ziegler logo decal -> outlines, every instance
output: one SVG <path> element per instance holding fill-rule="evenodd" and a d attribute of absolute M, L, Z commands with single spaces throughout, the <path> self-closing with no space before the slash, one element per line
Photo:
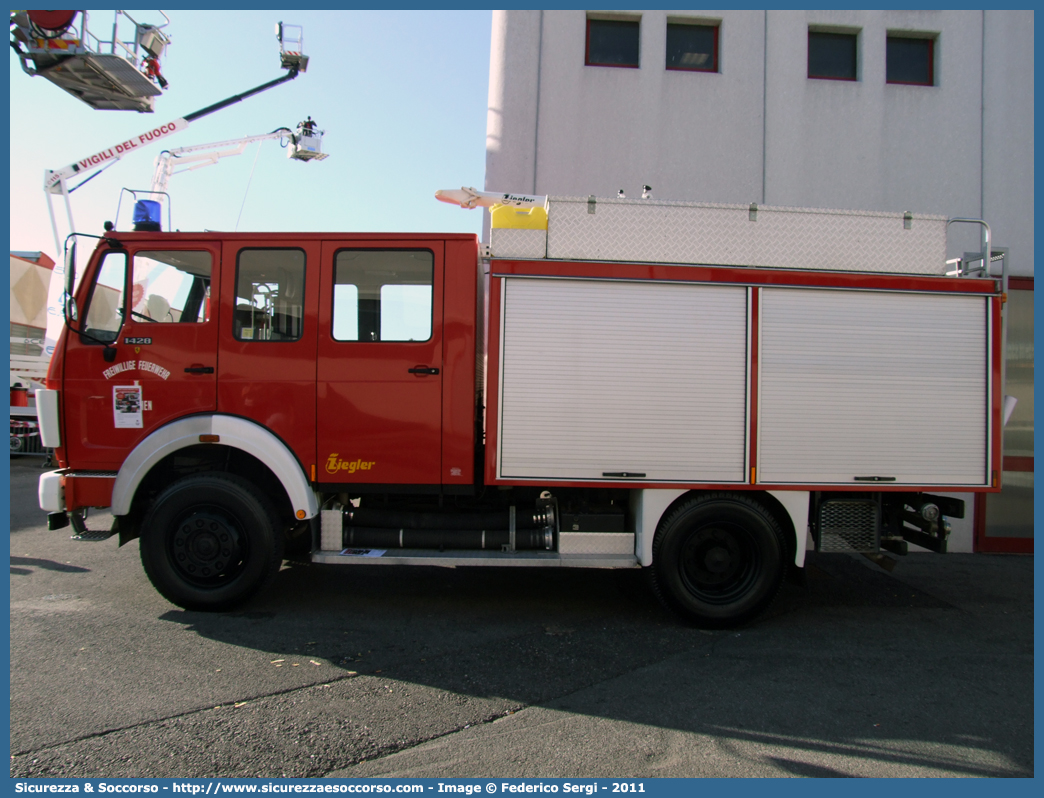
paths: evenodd
<path fill-rule="evenodd" d="M 333 453 L 328 458 L 325 464 L 325 469 L 327 473 L 334 474 L 347 471 L 350 475 L 360 471 L 367 471 L 372 469 L 376 465 L 376 461 L 363 461 L 360 459 L 349 461 L 341 460 L 338 453 Z"/>
<path fill-rule="evenodd" d="M 124 344 L 129 345 L 151 345 L 152 341 L 151 337 L 124 337 Z"/>

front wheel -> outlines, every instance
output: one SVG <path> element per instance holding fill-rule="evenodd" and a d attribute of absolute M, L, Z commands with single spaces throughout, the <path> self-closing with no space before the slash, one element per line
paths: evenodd
<path fill-rule="evenodd" d="M 740 494 L 708 494 L 685 501 L 662 520 L 654 539 L 651 575 L 654 592 L 666 606 L 697 626 L 704 628 L 727 628 L 747 622 L 765 610 L 778 594 L 785 574 L 787 548 L 783 531 L 775 517 L 756 501 Z"/>
<path fill-rule="evenodd" d="M 218 611 L 229 609 L 245 601 L 262 587 L 278 569 L 282 561 L 282 536 L 275 532 L 275 512 L 270 503 L 252 484 L 237 476 L 221 473 L 207 473 L 184 478 L 171 485 L 157 497 L 144 519 L 140 539 L 140 556 L 147 575 L 158 591 L 171 602 L 189 610 Z"/>

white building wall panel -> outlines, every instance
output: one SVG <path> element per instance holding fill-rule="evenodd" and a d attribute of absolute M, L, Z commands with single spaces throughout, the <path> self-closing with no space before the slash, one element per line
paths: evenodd
<path fill-rule="evenodd" d="M 747 406 L 747 291 L 746 287 L 611 281 L 509 278 L 505 280 L 502 330 L 499 473 L 502 478 L 544 478 L 605 480 L 604 474 L 644 474 L 628 481 L 740 482 L 744 480 Z"/>
<path fill-rule="evenodd" d="M 988 395 L 989 391 L 987 301 L 979 297 L 798 289 L 764 289 L 760 304 L 759 482 L 789 484 L 860 484 L 856 477 L 894 477 L 892 484 L 988 485 Z"/>
<path fill-rule="evenodd" d="M 630 197 L 640 195 L 643 184 L 652 184 L 658 198 L 738 203 L 761 200 L 764 52 L 764 12 L 735 9 L 691 11 L 649 10 L 627 13 L 641 18 L 641 69 L 626 69 L 585 66 L 586 13 L 581 10 L 508 11 L 505 16 L 540 17 L 540 45 L 523 51 L 530 39 L 507 40 L 503 74 L 506 85 L 530 81 L 531 70 L 524 64 L 539 61 L 539 78 L 535 89 L 537 113 L 525 120 L 527 131 L 536 127 L 533 151 L 505 151 L 505 161 L 536 158 L 534 193 L 572 196 L 581 195 L 614 196 L 622 187 Z M 667 18 L 688 17 L 720 24 L 721 72 L 712 74 L 665 70 Z M 501 181 L 499 165 L 487 163 L 487 185 L 492 191 L 511 184 Z M 508 108 L 508 124 L 521 124 Z"/>
<path fill-rule="evenodd" d="M 766 12 L 767 33 L 765 83 L 765 204 L 771 204 L 916 212 L 981 218 L 981 123 L 982 11 L 946 10 L 779 9 Z M 894 30 L 935 39 L 935 86 L 890 85 L 886 80 L 886 38 Z M 808 28 L 857 33 L 857 81 L 808 79 Z M 951 257 L 974 248 L 977 232 L 956 230 Z"/>
<path fill-rule="evenodd" d="M 1034 209 L 1034 108 L 1034 13 L 1032 9 L 1014 11 L 997 9 L 983 12 L 983 145 L 982 168 L 984 182 L 982 216 L 990 223 L 995 245 L 1009 248 L 1008 265 L 1011 275 L 1033 276 L 1035 214 Z"/>

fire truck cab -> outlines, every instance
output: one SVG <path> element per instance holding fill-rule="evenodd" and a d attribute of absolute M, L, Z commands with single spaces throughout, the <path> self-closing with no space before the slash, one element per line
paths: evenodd
<path fill-rule="evenodd" d="M 81 411 L 64 417 L 63 453 L 82 470 L 114 472 L 172 422 L 224 415 L 259 427 L 243 434 L 280 442 L 305 482 L 471 488 L 474 479 L 475 333 L 477 246 L 475 236 L 361 236 L 127 233 L 107 236 L 84 277 L 80 333 L 68 332 L 61 348 L 63 402 Z M 113 399 L 113 386 L 138 400 L 132 409 L 119 406 Z"/>

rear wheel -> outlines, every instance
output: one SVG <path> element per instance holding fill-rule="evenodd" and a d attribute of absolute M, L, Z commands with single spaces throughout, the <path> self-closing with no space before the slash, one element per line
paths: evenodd
<path fill-rule="evenodd" d="M 662 520 L 654 539 L 651 574 L 654 591 L 665 605 L 701 628 L 726 628 L 747 622 L 765 610 L 778 594 L 785 572 L 787 548 L 783 531 L 775 517 L 755 500 L 739 494 L 706 494 L 683 503 Z"/>
<path fill-rule="evenodd" d="M 244 602 L 264 585 L 278 569 L 282 560 L 283 537 L 275 529 L 275 512 L 270 503 L 252 484 L 237 476 L 220 473 L 209 473 L 187 477 L 174 483 L 159 495 L 145 517 L 140 538 L 140 555 L 146 573 L 157 590 L 170 601 L 186 609 L 210 611 L 226 610 Z"/>

